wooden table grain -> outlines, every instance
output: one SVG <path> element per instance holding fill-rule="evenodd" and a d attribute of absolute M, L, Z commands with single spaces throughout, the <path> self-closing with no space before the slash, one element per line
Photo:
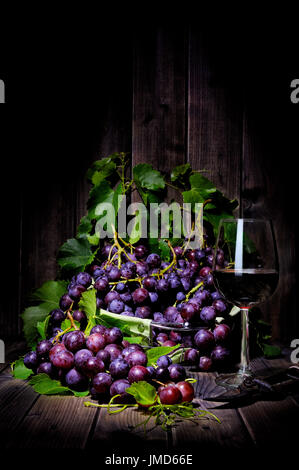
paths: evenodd
<path fill-rule="evenodd" d="M 0 365 L 0 449 L 68 449 L 95 450 L 100 448 L 108 453 L 113 448 L 130 455 L 130 448 L 142 455 L 152 452 L 191 452 L 199 455 L 202 450 L 213 449 L 273 449 L 291 449 L 298 440 L 299 400 L 298 389 L 279 397 L 267 396 L 251 402 L 247 401 L 238 405 L 219 402 L 207 401 L 203 398 L 217 392 L 214 373 L 206 373 L 190 372 L 189 375 L 197 379 L 195 400 L 202 408 L 214 412 L 222 423 L 209 419 L 203 419 L 197 422 L 189 421 L 180 422 L 167 432 L 163 431 L 160 427 L 155 427 L 153 422 L 149 423 L 148 431 L 145 435 L 142 427 L 135 426 L 144 420 L 143 413 L 135 409 L 128 409 L 119 414 L 109 415 L 106 409 L 83 406 L 86 399 L 67 396 L 40 396 L 24 381 L 14 379 L 11 374 L 10 363 Z M 286 357 L 269 360 L 260 357 L 252 361 L 252 366 L 257 373 L 270 373 L 275 370 L 288 367 L 290 363 Z M 11 346 L 9 356 L 12 357 L 18 351 L 18 344 L 15 349 Z"/>

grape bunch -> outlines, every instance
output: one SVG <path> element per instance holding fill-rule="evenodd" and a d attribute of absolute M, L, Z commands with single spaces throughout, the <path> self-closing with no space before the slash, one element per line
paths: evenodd
<path fill-rule="evenodd" d="M 61 335 L 57 341 L 46 339 L 39 342 L 35 351 L 30 351 L 24 358 L 24 365 L 38 374 L 43 373 L 49 375 L 52 379 L 57 379 L 70 388 L 77 391 L 84 391 L 89 390 L 92 396 L 102 402 L 116 395 L 115 403 L 128 403 L 132 401 L 132 396 L 125 391 L 133 382 L 146 381 L 159 386 L 158 392 L 161 397 L 161 402 L 169 404 L 184 401 L 192 401 L 194 394 L 193 386 L 187 382 L 184 386 L 186 375 L 185 368 L 179 364 L 173 364 L 169 356 L 161 356 L 158 360 L 157 367 L 147 366 L 147 356 L 142 345 L 130 343 L 123 339 L 123 335 L 120 329 L 116 327 L 108 328 L 102 325 L 95 325 L 87 337 L 82 330 L 74 330 Z M 175 391 L 167 392 L 169 387 L 175 387 Z"/>

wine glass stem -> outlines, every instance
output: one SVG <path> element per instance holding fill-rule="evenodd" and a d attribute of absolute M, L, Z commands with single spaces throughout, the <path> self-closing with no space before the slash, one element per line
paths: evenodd
<path fill-rule="evenodd" d="M 249 309 L 247 308 L 242 308 L 241 310 L 242 320 L 241 318 L 242 324 L 242 329 L 241 352 L 241 357 L 240 368 L 239 372 L 243 375 L 250 375 L 251 371 L 249 365 L 250 360 L 249 355 Z"/>

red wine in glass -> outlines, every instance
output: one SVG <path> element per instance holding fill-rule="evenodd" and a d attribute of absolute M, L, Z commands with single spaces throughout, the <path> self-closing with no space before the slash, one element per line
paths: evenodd
<path fill-rule="evenodd" d="M 257 219 L 222 219 L 219 225 L 218 235 L 216 243 L 213 267 L 213 276 L 216 287 L 226 299 L 241 309 L 242 321 L 241 361 L 239 371 L 235 374 L 222 374 L 216 379 L 217 384 L 230 388 L 238 387 L 248 376 L 252 376 L 249 357 L 249 309 L 253 306 L 266 301 L 275 291 L 279 278 L 277 253 L 272 225 L 269 220 Z M 219 268 L 216 263 L 219 248 L 224 252 L 225 260 L 225 267 Z"/>

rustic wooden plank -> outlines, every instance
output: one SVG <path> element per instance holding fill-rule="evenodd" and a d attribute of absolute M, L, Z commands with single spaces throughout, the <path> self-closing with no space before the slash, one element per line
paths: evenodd
<path fill-rule="evenodd" d="M 168 26 L 163 28 L 155 27 L 148 29 L 139 30 L 135 39 L 133 82 L 133 136 L 132 147 L 133 165 L 140 163 L 149 163 L 161 171 L 169 172 L 174 166 L 185 163 L 185 82 L 186 60 L 186 39 L 184 27 L 174 28 Z M 168 199 L 178 196 L 170 189 L 168 193 Z"/>
<path fill-rule="evenodd" d="M 69 448 L 84 449 L 91 429 L 96 412 L 95 408 L 87 408 L 83 406 L 84 398 L 56 396 L 40 396 L 38 400 L 26 415 L 22 422 L 6 442 L 5 448 L 48 448 L 62 449 Z"/>
<path fill-rule="evenodd" d="M 270 396 L 268 400 L 266 398 L 259 400 L 254 403 L 239 408 L 239 412 L 257 448 L 265 449 L 272 448 L 274 444 L 278 445 L 280 450 L 291 449 L 297 441 L 297 426 L 299 414 L 299 406 L 296 402 L 293 397 L 289 396 L 279 399 L 274 399 Z M 271 360 L 259 359 L 261 360 L 252 362 L 252 367 L 255 373 L 267 372 L 272 373 L 278 369 L 284 368 L 290 363 L 284 359 L 279 359 Z"/>
<path fill-rule="evenodd" d="M 147 426 L 147 433 L 145 434 L 143 426 L 135 427 L 144 421 L 148 416 L 141 411 L 132 408 L 115 415 L 109 415 L 106 409 L 102 409 L 98 417 L 90 445 L 92 449 L 96 448 L 101 444 L 109 447 L 126 448 L 130 449 L 130 452 L 137 452 L 138 453 L 152 449 L 166 449 L 168 444 L 168 437 L 166 432 L 159 427 L 155 427 L 153 419 L 151 419 Z"/>
<path fill-rule="evenodd" d="M 233 97 L 227 82 L 228 67 L 220 67 L 224 60 L 220 53 L 216 54 L 209 46 L 214 43 L 213 32 L 199 33 L 197 27 L 191 26 L 190 30 L 189 47 L 188 101 L 188 160 L 195 170 L 207 170 L 206 176 L 212 180 L 228 197 L 240 199 L 240 181 L 242 145 L 242 101 L 239 95 L 238 100 Z M 218 44 L 217 50 L 228 56 L 228 50 L 224 51 L 224 47 Z"/>

